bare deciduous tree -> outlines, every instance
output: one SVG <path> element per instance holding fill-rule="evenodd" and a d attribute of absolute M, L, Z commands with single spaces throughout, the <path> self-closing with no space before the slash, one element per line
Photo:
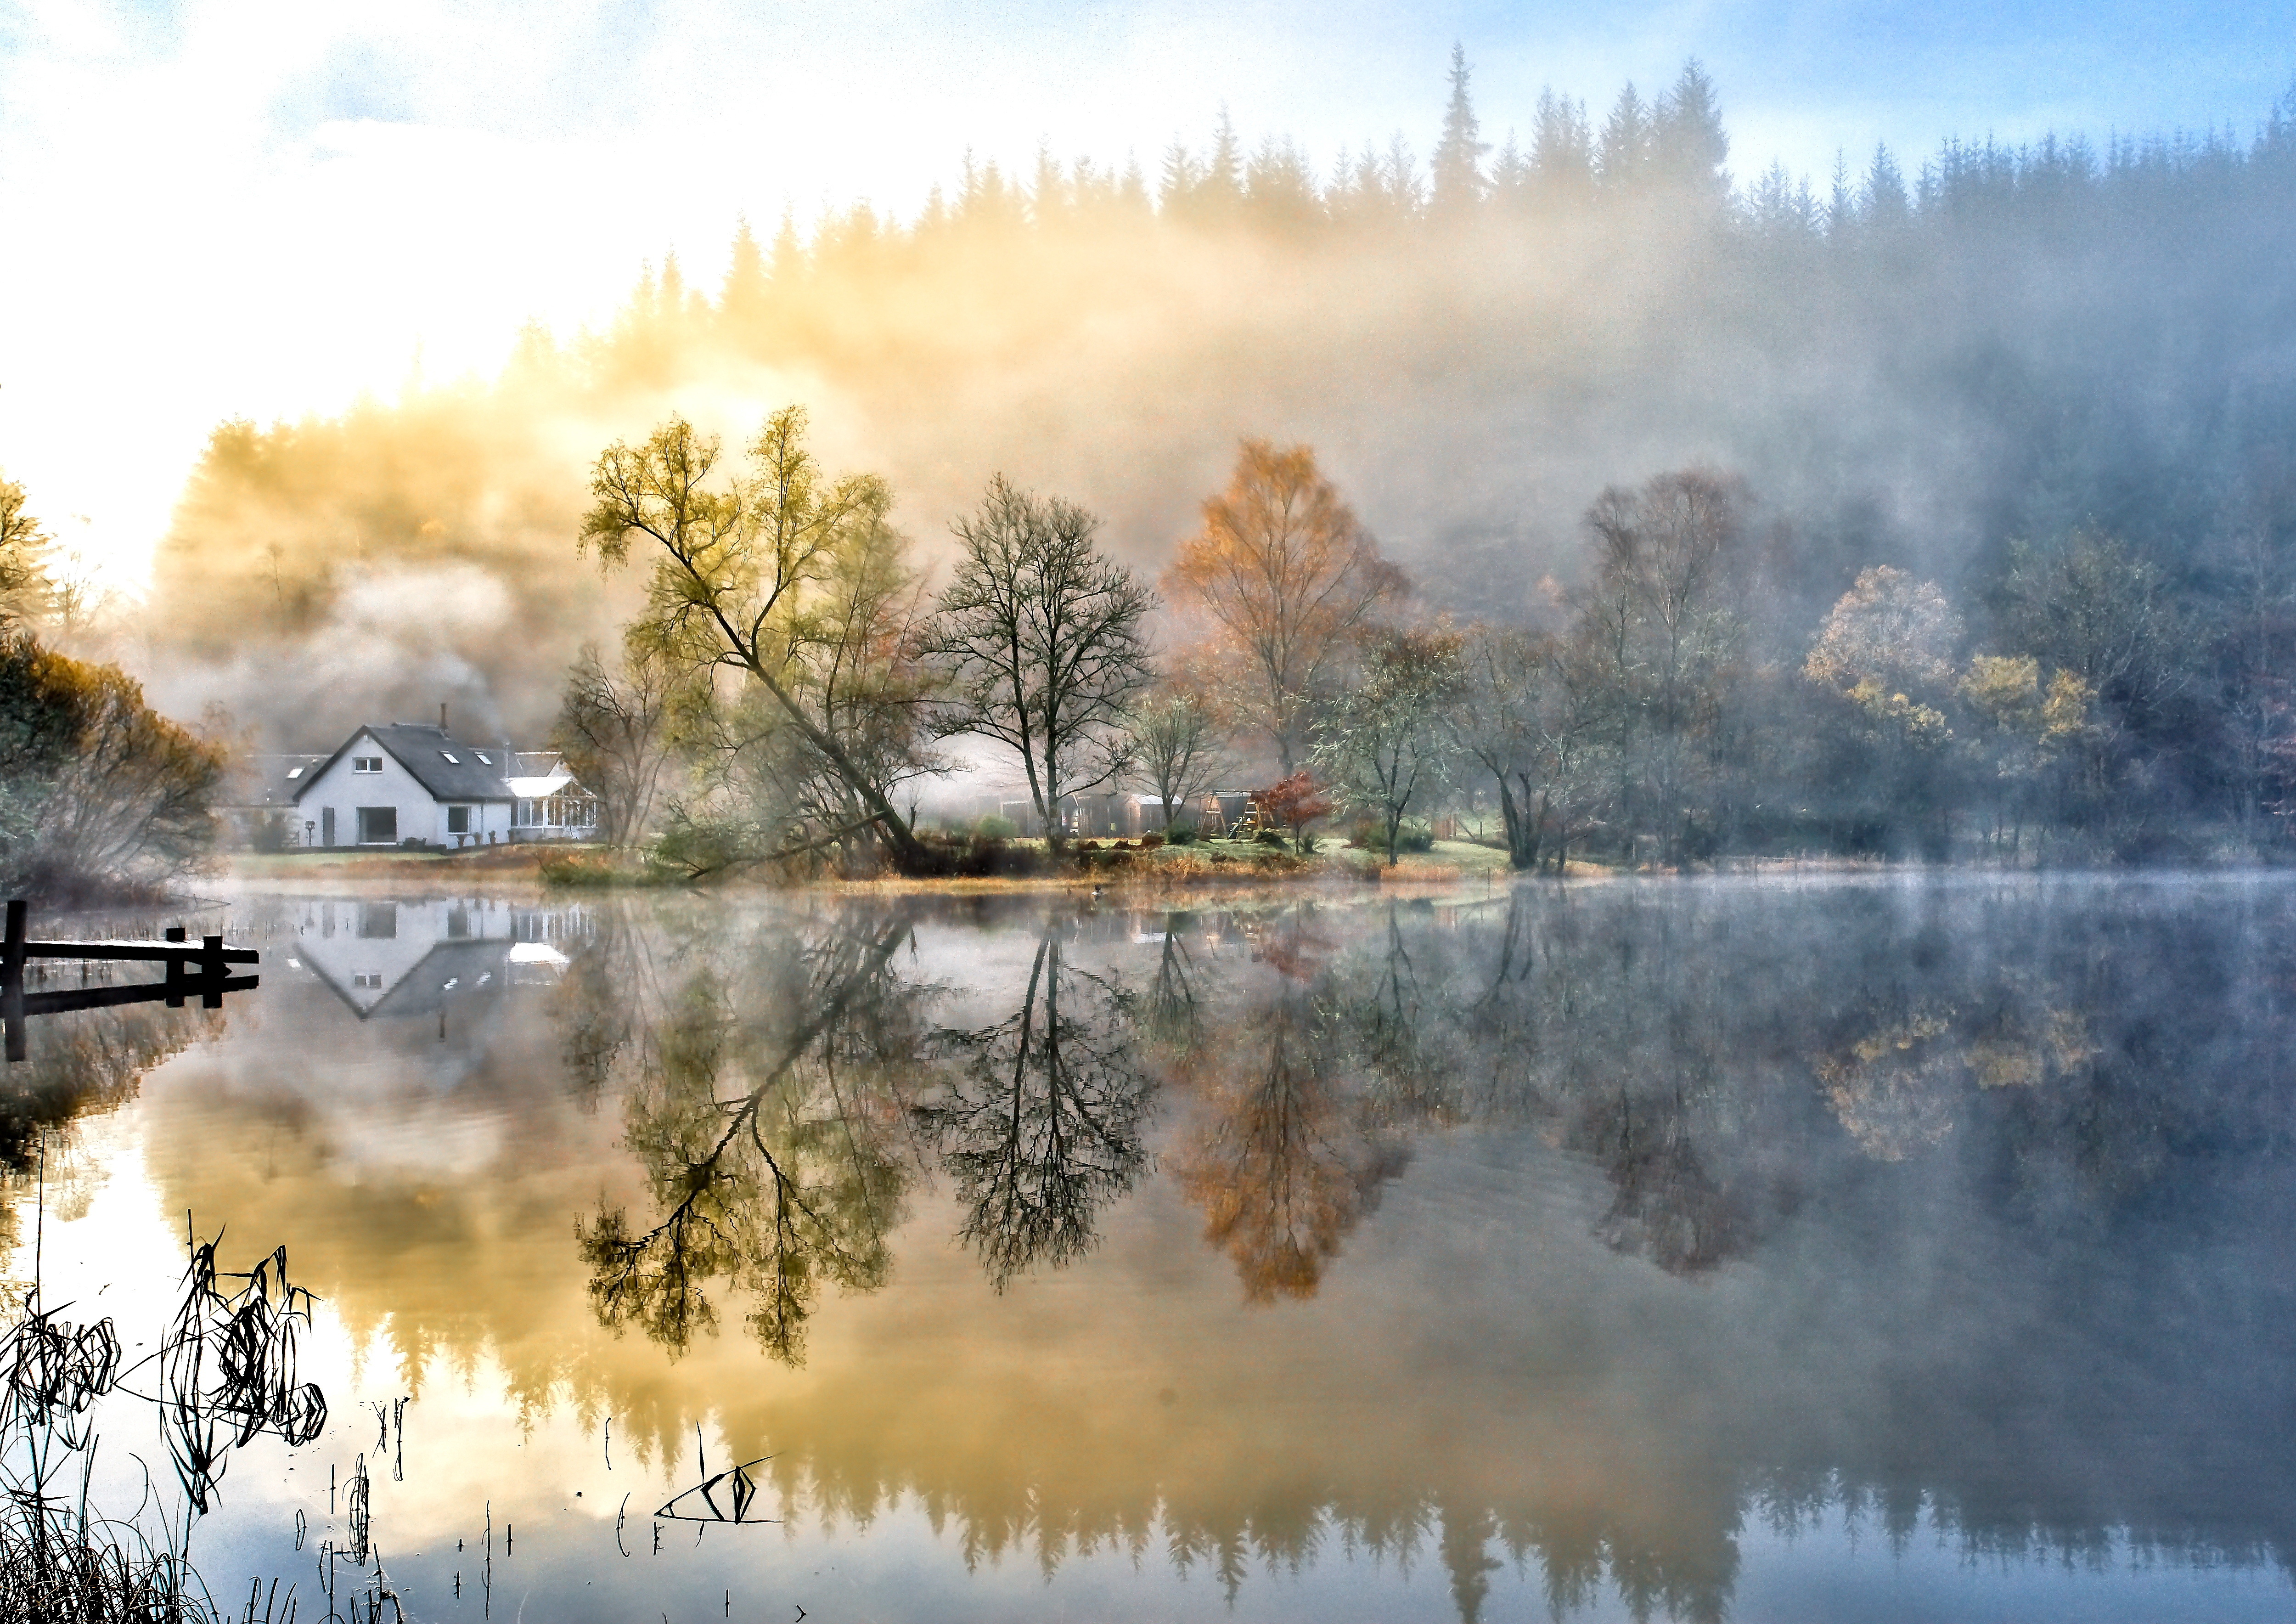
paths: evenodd
<path fill-rule="evenodd" d="M 1122 769 L 1120 738 L 1125 709 L 1152 677 L 1142 627 L 1154 595 L 1126 568 L 1102 556 L 1093 540 L 1098 520 L 1072 504 L 1015 490 L 1001 474 L 993 479 L 979 512 L 954 525 L 963 550 L 953 580 L 940 597 L 925 645 L 948 669 L 956 696 L 939 714 L 945 734 L 969 734 L 1005 744 L 1020 755 L 1034 805 L 1054 850 L 1062 845 L 1058 808 L 1062 797 L 1110 781 Z"/>
<path fill-rule="evenodd" d="M 1236 768 L 1212 708 L 1193 687 L 1168 684 L 1136 704 L 1129 714 L 1125 742 L 1129 780 L 1158 797 L 1167 830 L 1174 824 L 1176 810 L 1204 794 Z"/>
<path fill-rule="evenodd" d="M 1458 734 L 1463 750 L 1492 777 L 1496 788 L 1512 867 L 1529 871 L 1549 860 L 1560 874 L 1571 842 L 1588 818 L 1589 783 L 1600 711 L 1597 689 L 1581 648 L 1544 633 L 1521 627 L 1480 627 L 1472 632 L 1464 652 L 1464 688 L 1459 709 Z"/>
<path fill-rule="evenodd" d="M 553 738 L 578 780 L 598 799 L 602 837 L 610 844 L 627 845 L 644 841 L 652 828 L 665 779 L 679 748 L 678 713 L 692 709 L 703 697 L 696 684 L 658 647 L 627 647 L 618 668 L 609 669 L 596 644 L 586 644 L 570 669 Z"/>
<path fill-rule="evenodd" d="M 1598 497 L 1585 519 L 1597 545 L 1595 579 L 1583 608 L 1582 627 L 1604 668 L 1624 811 L 1657 836 L 1661 858 L 1672 862 L 1681 856 L 1702 763 L 1699 748 L 1712 732 L 1726 669 L 1735 656 L 1745 629 L 1737 603 L 1735 570 L 1749 500 L 1742 484 L 1730 476 L 1696 470 L 1660 475 L 1631 490 L 1612 487 Z"/>

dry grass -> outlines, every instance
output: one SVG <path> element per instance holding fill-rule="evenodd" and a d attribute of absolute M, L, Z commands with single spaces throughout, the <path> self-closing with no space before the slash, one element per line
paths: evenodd
<path fill-rule="evenodd" d="M 47 1507 L 29 1511 L 10 1496 L 8 1510 L 0 1515 L 0 1619 L 41 1620 L 45 1624 L 213 1624 L 220 1617 L 184 1564 L 170 1554 L 151 1550 L 131 1531 L 121 1537 L 102 1524 L 86 1523 Z"/>

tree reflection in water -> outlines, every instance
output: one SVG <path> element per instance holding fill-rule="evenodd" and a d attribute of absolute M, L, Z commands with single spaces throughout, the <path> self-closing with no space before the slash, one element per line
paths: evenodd
<path fill-rule="evenodd" d="M 1376 999 L 1368 1005 L 1327 967 L 1333 945 L 1311 912 L 1298 909 L 1255 932 L 1255 956 L 1276 979 L 1248 986 L 1220 1012 L 1217 1039 L 1199 1045 L 1183 1071 L 1197 1098 L 1197 1126 L 1179 1152 L 1173 1170 L 1181 1190 L 1205 1214 L 1204 1237 L 1234 1259 L 1248 1301 L 1311 1298 L 1349 1232 L 1374 1205 L 1381 1184 L 1398 1175 L 1408 1160 L 1404 1147 L 1375 1128 L 1380 1095 L 1360 1086 L 1395 1049 L 1409 1053 L 1409 1038 L 1395 1031 Z"/>
<path fill-rule="evenodd" d="M 886 1234 L 899 1219 L 908 1170 L 886 1139 L 901 1070 L 915 1057 L 914 991 L 889 972 L 908 928 L 898 921 L 868 936 L 833 931 L 749 970 L 739 983 L 708 968 L 693 972 L 662 1014 L 642 1079 L 627 1095 L 626 1144 L 646 1170 L 661 1218 L 640 1233 L 621 1209 L 603 1208 L 577 1231 L 598 1317 L 613 1329 L 634 1324 L 675 1354 L 718 1323 L 709 1289 L 717 1284 L 748 1298 L 747 1328 L 767 1352 L 793 1364 L 803 1360 L 807 1321 L 821 1283 L 871 1291 L 890 1275 Z"/>
<path fill-rule="evenodd" d="M 1082 1550 L 1149 1550 L 1232 1591 L 1259 1570 L 1332 1562 L 1343 1551 L 1444 1568 L 1462 1617 L 1499 1612 L 1512 1556 L 1554 1606 L 1711 1620 L 1728 1613 L 1750 1532 L 1853 1519 L 1892 1542 L 1941 1533 L 1977 1556 L 2058 1553 L 2287 1565 L 2296 1546 L 2284 1356 L 2296 1339 L 2286 1078 L 2296 1074 L 2296 886 L 1930 879 L 1521 888 L 1480 906 L 1243 902 L 1164 915 L 999 904 L 647 900 L 578 953 L 544 1022 L 504 1034 L 500 1078 L 536 1076 L 535 1046 L 620 1108 L 644 1184 L 582 1226 L 585 1268 L 570 1270 L 566 1226 L 596 1190 L 600 1156 L 534 1173 L 511 1156 L 380 1223 L 326 1227 L 323 1291 L 373 1316 L 427 1301 L 388 1267 L 411 1234 L 449 1262 L 464 1234 L 524 1250 L 501 1288 L 455 1288 L 429 1346 L 498 1349 L 521 1400 L 576 1403 L 668 1460 L 697 1417 L 718 1417 L 731 1459 L 765 1455 L 793 1521 L 857 1526 L 906 1500 L 946 1518 L 966 1559 L 1062 1565 Z M 899 1299 L 857 1308 L 800 1382 L 777 1382 L 735 1339 L 668 1374 L 645 1342 L 593 1334 L 592 1310 L 685 1351 L 739 1297 L 767 1349 L 793 1357 L 824 1287 L 875 1288 L 902 1244 L 918 1262 Z M 255 1178 L 245 1133 L 164 1166 L 170 1200 L 265 1230 L 342 1201 L 342 1170 Z M 945 1173 L 957 1215 L 897 1241 L 908 1195 Z M 249 1070 L 302 1065 L 311 1040 L 284 1021 Z M 1062 1293 L 991 1295 L 988 1284 L 1070 1263 Z M 536 1124 L 579 1113 L 552 1088 L 518 1106 Z M 950 1017 L 943 997 L 986 1003 L 979 1021 Z M 972 1257 L 939 1265 L 951 1228 Z"/>
<path fill-rule="evenodd" d="M 1100 1210 L 1131 1189 L 1144 1165 L 1144 1133 L 1153 1083 L 1138 1063 L 1133 1035 L 1134 999 L 1107 979 L 1067 965 L 1058 934 L 1049 929 L 1039 938 L 1020 1007 L 1004 1021 L 973 1030 L 944 1030 L 936 1040 L 955 1072 L 914 1113 L 966 1206 L 960 1238 L 976 1251 L 997 1291 L 1033 1266 L 1062 1267 L 1093 1248 Z"/>

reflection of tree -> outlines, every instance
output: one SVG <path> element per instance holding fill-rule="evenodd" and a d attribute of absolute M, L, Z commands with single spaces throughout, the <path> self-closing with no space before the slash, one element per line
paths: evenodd
<path fill-rule="evenodd" d="M 1346 1093 L 1331 1035 L 1306 997 L 1289 989 L 1269 1006 L 1250 1012 L 1267 1029 L 1266 1046 L 1236 1070 L 1211 1080 L 1209 1120 L 1177 1166 L 1182 1189 L 1206 1214 L 1206 1237 L 1234 1258 L 1250 1301 L 1313 1296 L 1324 1268 L 1359 1218 L 1374 1206 L 1378 1185 L 1401 1170 L 1406 1153 L 1367 1133 Z"/>
<path fill-rule="evenodd" d="M 663 1215 L 648 1231 L 634 1233 L 623 1210 L 602 1209 L 594 1223 L 577 1227 L 600 1320 L 615 1328 L 633 1322 L 675 1353 L 717 1323 L 708 1287 L 718 1281 L 751 1300 L 748 1327 L 768 1353 L 801 1363 L 806 1322 L 821 1280 L 860 1291 L 883 1284 L 890 1269 L 884 1237 L 896 1220 L 904 1186 L 903 1169 L 882 1142 L 880 1126 L 890 1113 L 872 1109 L 871 1090 L 885 1082 L 913 1035 L 887 966 L 908 929 L 898 922 L 870 939 L 835 934 L 770 966 L 763 986 L 735 983 L 707 969 L 695 972 L 660 1023 L 657 1051 L 629 1101 L 627 1144 L 647 1170 Z"/>
<path fill-rule="evenodd" d="M 37 1020 L 29 1027 L 28 1061 L 9 1066 L 0 1079 L 0 1165 L 15 1173 L 29 1172 L 37 1159 L 37 1138 L 43 1129 L 67 1124 L 87 1113 L 111 1109 L 132 1096 L 144 1073 L 186 1046 L 199 1035 L 201 1017 L 194 1012 L 130 1005 L 116 1009 L 74 1012 Z"/>
<path fill-rule="evenodd" d="M 1205 1014 L 1197 985 L 1198 972 L 1185 939 L 1189 915 L 1176 912 L 1167 916 L 1157 969 L 1138 1005 L 1138 1027 L 1152 1046 L 1184 1061 L 1193 1054 L 1203 1036 Z"/>
<path fill-rule="evenodd" d="M 1131 1188 L 1144 1162 L 1142 1136 L 1152 1085 L 1136 1062 L 1131 1037 L 1132 1000 L 1105 980 L 1063 966 L 1060 940 L 1049 932 L 1039 941 L 1021 1007 L 1007 1019 L 979 1030 L 940 1034 L 942 1049 L 964 1062 L 961 1076 L 914 1112 L 921 1128 L 937 1144 L 968 1210 L 960 1235 L 978 1251 L 997 1289 L 1036 1263 L 1061 1267 L 1092 1248 L 1099 1210 Z"/>

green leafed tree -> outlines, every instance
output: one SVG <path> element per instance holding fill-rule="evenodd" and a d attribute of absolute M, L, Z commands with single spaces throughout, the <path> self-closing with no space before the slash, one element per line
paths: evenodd
<path fill-rule="evenodd" d="M 1378 817 L 1384 830 L 1386 863 L 1394 865 L 1400 824 L 1414 805 L 1423 807 L 1448 783 L 1460 752 L 1455 725 L 1456 707 L 1465 689 L 1464 638 L 1454 630 L 1438 629 L 1386 631 L 1370 642 L 1360 678 L 1330 704 L 1317 725 L 1313 765 L 1347 807 Z"/>
<path fill-rule="evenodd" d="M 795 405 L 774 413 L 750 447 L 745 469 L 720 476 L 720 442 L 675 416 L 637 447 L 619 441 L 597 459 L 581 541 L 611 567 L 627 562 L 635 537 L 654 543 L 645 608 L 629 632 L 635 646 L 655 648 L 684 665 L 733 672 L 762 691 L 804 770 L 832 783 L 852 817 L 842 828 L 808 831 L 796 845 L 868 833 L 904 868 L 918 869 L 929 857 L 889 792 L 887 733 L 906 734 L 918 718 L 905 691 L 895 716 L 873 702 L 883 663 L 898 655 L 882 615 L 853 615 L 850 578 L 889 556 L 896 568 L 904 545 L 889 522 L 892 495 L 874 474 L 829 476 L 805 446 L 806 412 Z"/>

